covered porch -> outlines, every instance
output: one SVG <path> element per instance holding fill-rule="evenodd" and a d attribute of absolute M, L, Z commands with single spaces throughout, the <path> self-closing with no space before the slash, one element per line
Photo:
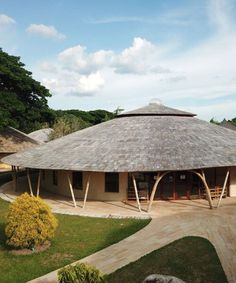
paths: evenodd
<path fill-rule="evenodd" d="M 45 200 L 55 213 L 84 216 L 95 217 L 127 218 L 155 218 L 182 213 L 186 213 L 192 211 L 201 213 L 205 210 L 209 210 L 209 205 L 206 199 L 180 200 L 171 200 L 167 201 L 163 200 L 154 200 L 152 206 L 152 211 L 147 212 L 149 202 L 141 202 L 142 209 L 141 214 L 138 209 L 136 201 L 87 201 L 86 205 L 86 209 L 83 209 L 83 199 L 76 199 L 76 208 L 70 198 L 42 190 L 40 196 Z M 27 187 L 25 187 L 26 191 L 22 189 L 15 192 L 12 187 L 13 184 L 9 183 L 4 185 L 2 192 L 0 193 L 0 197 L 5 200 L 11 202 L 18 196 L 25 191 L 29 192 Z M 232 205 L 236 205 L 236 197 L 223 199 L 222 204 L 223 208 L 231 207 Z"/>
<path fill-rule="evenodd" d="M 16 180 L 13 173 L 13 181 L 7 184 L 1 193 L 1 197 L 8 201 L 14 200 L 17 196 L 26 191 L 34 195 L 40 195 L 52 208 L 54 212 L 79 215 L 98 217 L 155 217 L 165 212 L 167 207 L 174 211 L 177 210 L 183 211 L 202 208 L 206 209 L 218 207 L 222 201 L 224 195 L 228 195 L 229 179 L 229 168 L 224 168 L 221 180 L 222 182 L 221 194 L 216 197 L 212 197 L 211 190 L 206 180 L 206 176 L 209 178 L 209 171 L 206 175 L 204 171 L 197 171 L 195 172 L 187 171 L 184 178 L 184 172 L 164 172 L 155 174 L 153 173 L 143 173 L 141 180 L 141 185 L 139 180 L 140 174 L 135 173 L 127 175 L 128 179 L 128 185 L 127 194 L 131 188 L 135 195 L 135 199 L 109 200 L 88 200 L 87 197 L 90 183 L 89 182 L 93 176 L 89 173 L 90 178 L 87 178 L 85 184 L 84 197 L 75 197 L 73 187 L 69 177 L 67 180 L 70 190 L 71 196 L 64 196 L 57 193 L 46 191 L 41 185 L 42 172 L 40 170 L 33 173 L 28 170 L 25 177 L 22 177 Z M 173 196 L 177 196 L 176 189 L 176 184 L 177 180 L 173 179 L 173 175 L 183 178 L 189 181 L 182 186 L 180 192 L 186 190 L 186 196 L 179 198 L 175 197 L 165 198 L 158 197 L 165 188 L 170 188 L 171 186 L 166 186 L 166 182 L 172 183 L 172 191 L 174 190 Z M 204 187 L 201 190 L 206 192 L 201 195 L 203 197 L 189 197 L 188 191 L 191 190 L 190 181 L 195 174 Z M 148 194 L 148 199 L 143 199 L 143 189 L 144 181 L 147 177 L 152 180 Z M 230 198 L 223 199 L 223 205 L 236 201 Z M 158 194 L 158 186 L 160 191 Z"/>

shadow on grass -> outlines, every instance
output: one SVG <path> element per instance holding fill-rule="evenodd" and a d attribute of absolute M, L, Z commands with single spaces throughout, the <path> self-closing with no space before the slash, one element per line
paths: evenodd
<path fill-rule="evenodd" d="M 0 246 L 2 250 L 7 250 L 5 251 L 9 250 L 9 248 L 6 244 L 5 228 L 5 224 L 4 223 L 0 223 Z"/>
<path fill-rule="evenodd" d="M 135 261 L 107 276 L 106 275 L 108 283 L 116 283 L 120 282 L 133 283 L 140 283 L 149 275 L 155 273 L 175 276 L 189 283 L 228 283 L 227 279 L 222 267 L 219 259 L 214 247 L 207 239 L 199 237 L 184 237 L 164 247 L 154 251 Z"/>

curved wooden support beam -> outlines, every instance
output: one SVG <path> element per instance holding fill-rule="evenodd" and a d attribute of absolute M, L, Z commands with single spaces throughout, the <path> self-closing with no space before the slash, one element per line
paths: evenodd
<path fill-rule="evenodd" d="M 165 172 L 161 174 L 159 173 L 161 172 L 158 172 L 155 183 L 154 184 L 151 195 L 148 208 L 147 212 L 150 212 L 151 210 L 152 205 L 156 191 L 159 183 L 164 176 L 170 172 L 171 171 L 166 171 L 168 172 Z"/>
<path fill-rule="evenodd" d="M 32 184 L 31 181 L 28 167 L 27 169 L 27 175 L 28 183 L 30 191 L 30 195 L 33 196 Z"/>
<path fill-rule="evenodd" d="M 13 190 L 16 191 L 17 189 L 17 177 L 16 170 L 16 166 L 11 166 L 12 170 L 12 180 Z"/>
<path fill-rule="evenodd" d="M 201 173 L 198 172 L 194 170 L 191 171 L 191 172 L 197 175 L 202 181 L 206 190 L 207 197 L 209 204 L 210 208 L 213 209 L 213 204 L 210 191 L 209 187 L 206 180 L 205 174 L 203 170 L 201 170 Z"/>
<path fill-rule="evenodd" d="M 217 209 L 219 207 L 223 197 L 226 187 L 229 175 L 229 170 L 228 168 L 224 182 L 222 191 L 219 199 L 217 205 Z"/>
<path fill-rule="evenodd" d="M 138 194 L 137 186 L 136 181 L 134 175 L 135 174 L 132 174 L 132 178 L 135 192 L 136 199 L 139 211 L 141 212 L 141 207 Z"/>
<path fill-rule="evenodd" d="M 42 171 L 40 168 L 38 176 L 37 188 L 37 191 L 36 196 L 38 197 L 39 196 L 40 184 Z"/>
<path fill-rule="evenodd" d="M 88 180 L 87 178 L 85 193 L 83 205 L 83 209 L 84 209 L 86 204 L 88 192 L 90 184 L 91 173 L 89 173 Z"/>
<path fill-rule="evenodd" d="M 74 205 L 74 207 L 78 206 L 76 204 L 75 196 L 74 195 L 73 188 L 69 174 L 69 172 L 66 172 L 69 186 L 72 198 Z"/>

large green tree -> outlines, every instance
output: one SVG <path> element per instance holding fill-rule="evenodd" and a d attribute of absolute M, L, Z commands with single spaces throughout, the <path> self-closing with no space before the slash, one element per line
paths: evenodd
<path fill-rule="evenodd" d="M 20 61 L 20 57 L 12 56 L 8 54 L 0 49 L 0 127 L 9 126 L 15 127 L 27 133 L 40 128 L 42 124 L 46 122 L 50 124 L 54 123 L 55 115 L 52 110 L 48 107 L 47 98 L 51 96 L 48 90 L 37 81 L 32 78 L 32 73 L 28 71 L 24 68 L 25 65 Z"/>

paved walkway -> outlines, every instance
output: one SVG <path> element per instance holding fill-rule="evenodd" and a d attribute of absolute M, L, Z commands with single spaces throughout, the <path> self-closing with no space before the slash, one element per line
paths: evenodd
<path fill-rule="evenodd" d="M 47 203 L 51 206 L 54 212 L 60 213 L 101 217 L 152 217 L 152 221 L 142 230 L 118 243 L 108 247 L 96 253 L 81 260 L 89 263 L 95 266 L 105 273 L 110 273 L 123 266 L 138 259 L 144 255 L 169 243 L 185 236 L 200 236 L 209 239 L 215 247 L 229 282 L 236 283 L 236 198 L 228 198 L 222 200 L 222 206 L 218 209 L 210 210 L 207 201 L 203 200 L 184 201 L 173 201 L 169 202 L 161 201 L 154 202 L 151 215 L 146 213 L 147 204 L 142 204 L 144 211 L 141 215 L 138 211 L 135 203 L 129 204 L 125 204 L 121 202 L 88 202 L 85 210 L 82 209 L 82 201 L 77 201 L 78 207 L 74 208 L 71 199 L 45 193 L 42 196 Z M 5 184 L 0 189 L 0 197 L 11 202 L 15 197 L 22 192 L 13 193 L 11 184 Z M 57 282 L 57 270 L 44 276 L 31 281 L 34 283 L 48 283 Z"/>
<path fill-rule="evenodd" d="M 90 263 L 105 273 L 110 273 L 132 262 L 137 260 L 144 255 L 154 250 L 162 247 L 177 239 L 187 236 L 200 236 L 209 239 L 215 247 L 228 279 L 229 283 L 236 283 L 236 277 L 236 198 L 227 198 L 222 201 L 222 206 L 218 209 L 211 210 L 206 207 L 199 208 L 198 206 L 194 206 L 187 202 L 185 204 L 177 202 L 156 202 L 154 205 L 154 210 L 160 213 L 155 213 L 151 222 L 143 229 L 131 236 L 118 243 L 108 247 L 100 251 L 81 260 L 81 261 Z M 57 272 L 55 271 L 44 276 L 31 281 L 31 283 L 48 283 L 57 282 Z"/>

